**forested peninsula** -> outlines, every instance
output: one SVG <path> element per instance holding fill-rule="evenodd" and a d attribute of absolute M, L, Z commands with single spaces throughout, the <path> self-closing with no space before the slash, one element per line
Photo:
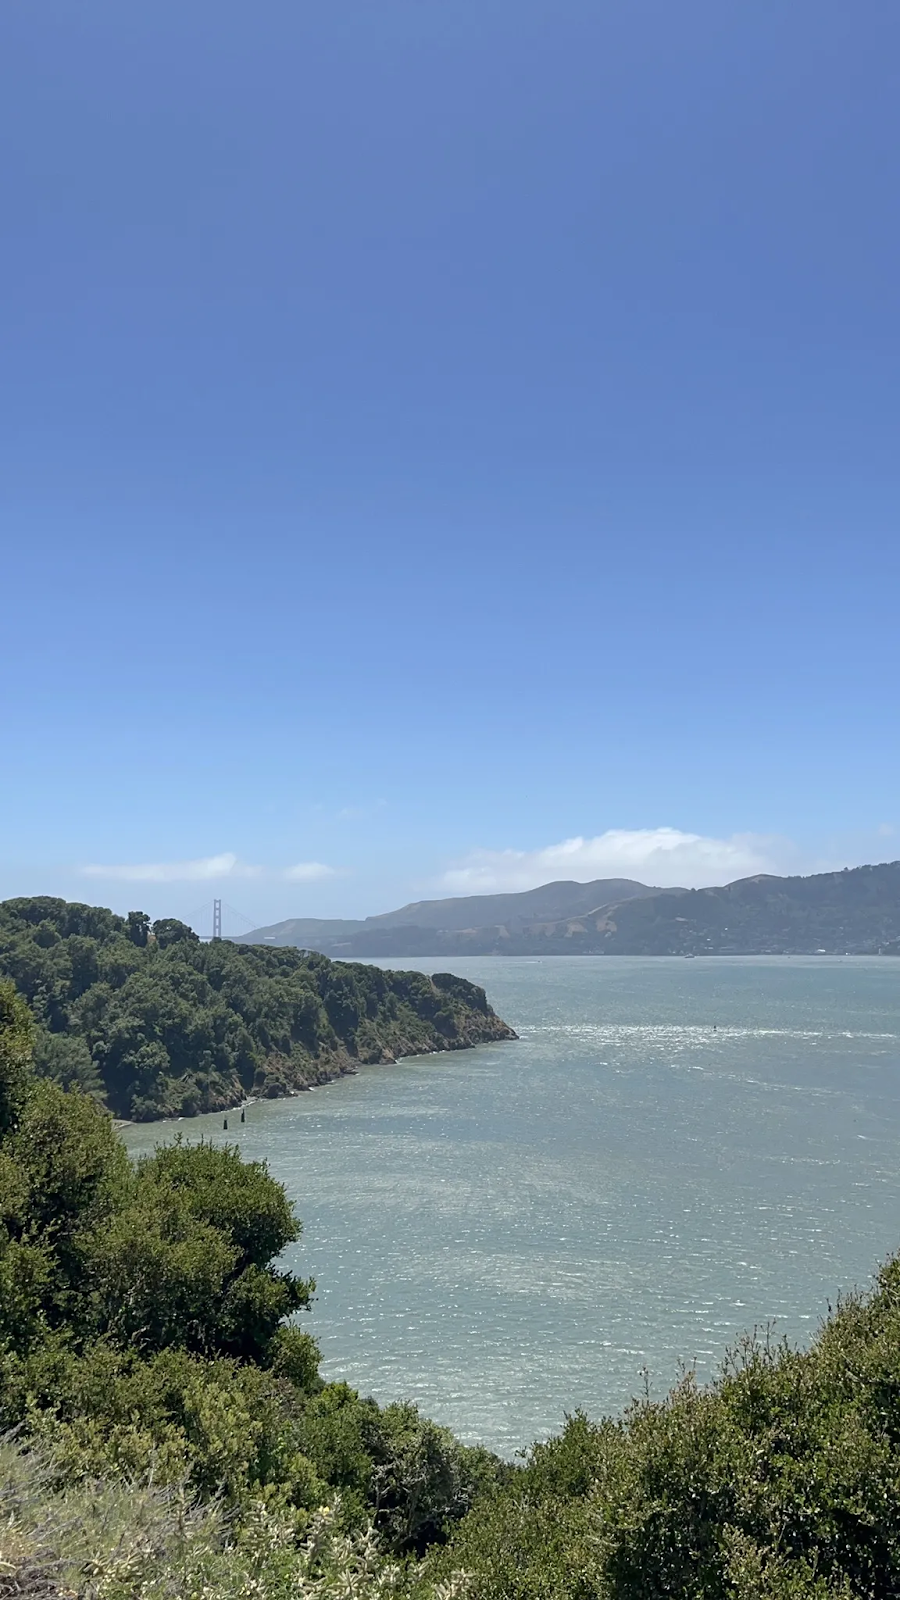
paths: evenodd
<path fill-rule="evenodd" d="M 34 1025 L 33 1055 L 38 1073 L 68 1088 L 76 1087 L 101 1100 L 119 1119 L 150 1120 L 227 1109 L 249 1096 L 278 1098 L 317 1085 L 368 1064 L 387 1063 L 406 1055 L 458 1049 L 516 1036 L 489 1006 L 483 989 L 453 975 L 385 971 L 290 948 L 203 943 L 187 925 L 173 918 L 154 921 L 139 911 L 122 918 L 107 909 L 45 897 L 11 899 L 0 903 L 0 978 L 9 978 L 30 1009 Z"/>

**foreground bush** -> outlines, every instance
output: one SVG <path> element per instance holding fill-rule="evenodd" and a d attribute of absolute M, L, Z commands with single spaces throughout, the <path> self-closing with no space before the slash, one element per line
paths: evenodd
<path fill-rule="evenodd" d="M 220 1505 L 200 1505 L 186 1496 L 180 1487 L 165 1489 L 106 1477 L 58 1488 L 52 1463 L 8 1439 L 0 1443 L 0 1591 L 46 1600 L 54 1596 L 84 1595 L 96 1600 L 290 1600 L 384 1600 L 393 1595 L 415 1600 L 466 1600 L 472 1591 L 461 1574 L 433 1585 L 395 1562 L 386 1561 L 372 1528 L 350 1537 L 340 1531 L 339 1504 L 321 1506 L 300 1538 L 290 1518 L 258 1501 L 249 1506 L 239 1524 L 230 1522 Z"/>
<path fill-rule="evenodd" d="M 636 1402 L 620 1421 L 591 1424 L 582 1415 L 570 1418 L 560 1439 L 537 1447 L 512 1484 L 483 1499 L 426 1567 L 435 1576 L 461 1566 L 472 1572 L 479 1600 L 572 1597 L 578 1600 L 764 1600 L 823 1600 L 826 1595 L 888 1600 L 900 1594 L 900 1261 L 885 1266 L 870 1296 L 849 1298 L 827 1322 L 810 1352 L 748 1339 L 729 1360 L 717 1384 L 702 1390 L 687 1376 L 662 1403 Z"/>

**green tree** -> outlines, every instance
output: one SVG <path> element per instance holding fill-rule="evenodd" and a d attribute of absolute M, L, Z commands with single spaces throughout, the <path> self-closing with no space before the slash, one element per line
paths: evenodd
<path fill-rule="evenodd" d="M 271 1178 L 263 1163 L 244 1163 L 237 1148 L 204 1143 L 192 1146 L 178 1140 L 139 1163 L 136 1175 L 136 1204 L 134 1214 L 122 1217 L 114 1244 L 108 1234 L 102 1246 L 108 1265 L 115 1261 L 116 1273 L 108 1300 L 111 1310 L 125 1298 L 132 1304 L 146 1303 L 145 1324 L 153 1328 L 152 1303 L 160 1271 L 171 1271 L 172 1281 L 165 1300 L 181 1305 L 181 1342 L 194 1349 L 221 1351 L 244 1360 L 269 1364 L 276 1332 L 287 1317 L 308 1305 L 316 1286 L 272 1265 L 285 1246 L 299 1238 L 301 1227 L 281 1185 Z M 176 1341 L 172 1331 L 154 1336 L 157 1344 Z"/>
<path fill-rule="evenodd" d="M 28 1009 L 10 981 L 0 981 L 0 1139 L 15 1126 L 22 1109 L 32 1074 L 32 1054 L 33 1026 Z"/>
<path fill-rule="evenodd" d="M 103 1080 L 84 1037 L 76 1033 L 54 1033 L 42 1028 L 35 1031 L 34 1052 L 34 1065 L 38 1074 L 51 1079 L 67 1089 L 79 1089 L 100 1101 L 106 1097 Z"/>
<path fill-rule="evenodd" d="M 127 938 L 135 945 L 141 948 L 146 947 L 150 931 L 150 918 L 146 913 L 135 911 L 130 911 L 125 920 L 125 930 Z"/>
<path fill-rule="evenodd" d="M 164 949 L 174 944 L 184 942 L 199 942 L 197 934 L 187 925 L 175 918 L 166 918 L 155 921 L 152 926 L 152 931 L 155 942 L 160 949 Z"/>

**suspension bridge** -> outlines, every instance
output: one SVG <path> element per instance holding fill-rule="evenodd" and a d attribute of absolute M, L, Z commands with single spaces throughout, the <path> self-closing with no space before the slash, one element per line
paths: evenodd
<path fill-rule="evenodd" d="M 220 898 L 215 898 L 192 911 L 187 921 L 199 937 L 206 942 L 214 942 L 226 939 L 239 942 L 242 935 L 247 933 L 258 925 L 258 921 L 249 917 Z"/>

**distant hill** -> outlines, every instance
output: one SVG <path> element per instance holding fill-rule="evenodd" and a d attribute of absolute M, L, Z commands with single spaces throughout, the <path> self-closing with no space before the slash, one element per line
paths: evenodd
<path fill-rule="evenodd" d="M 667 893 L 632 880 L 616 878 L 588 882 L 560 881 L 518 893 L 469 896 L 411 903 L 395 911 L 369 917 L 364 920 L 289 919 L 242 935 L 240 942 L 249 944 L 294 945 L 332 955 L 400 955 L 454 953 L 489 953 L 494 950 L 510 953 L 510 941 L 526 950 L 547 929 L 597 914 L 610 906 L 635 897 Z"/>
<path fill-rule="evenodd" d="M 338 957 L 450 957 L 464 955 L 644 954 L 648 955 L 854 953 L 900 953 L 900 861 L 802 877 L 755 876 L 724 886 L 695 890 L 650 888 L 631 880 L 599 880 L 586 884 L 559 882 L 519 894 L 474 896 L 416 903 L 360 922 L 292 920 L 250 933 L 242 942 L 302 945 Z"/>
<path fill-rule="evenodd" d="M 601 879 L 583 884 L 572 881 L 557 881 L 531 890 L 514 893 L 469 896 L 411 903 L 396 911 L 368 918 L 361 926 L 367 932 L 384 928 L 414 926 L 449 931 L 461 931 L 512 923 L 553 922 L 588 914 L 596 908 L 638 896 L 660 892 L 633 880 L 623 879 Z"/>
<path fill-rule="evenodd" d="M 805 877 L 756 876 L 726 885 L 619 904 L 598 920 L 589 940 L 592 947 L 610 954 L 730 954 L 877 953 L 900 954 L 900 861 Z"/>
<path fill-rule="evenodd" d="M 276 946 L 293 946 L 327 953 L 334 941 L 344 942 L 367 927 L 365 920 L 293 918 L 272 925 L 259 928 L 230 941 L 234 943 L 249 944 L 267 943 Z"/>

